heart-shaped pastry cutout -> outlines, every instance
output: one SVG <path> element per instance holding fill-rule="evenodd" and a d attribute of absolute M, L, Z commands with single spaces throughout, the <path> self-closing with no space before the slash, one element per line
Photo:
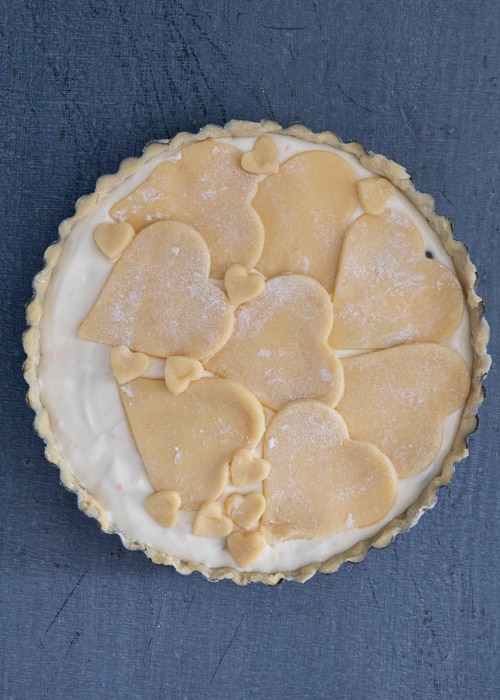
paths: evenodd
<path fill-rule="evenodd" d="M 163 221 L 145 228 L 137 235 L 116 263 L 98 299 L 79 329 L 79 337 L 110 345 L 125 345 L 133 350 L 141 351 L 153 356 L 187 355 L 200 359 L 211 355 L 224 345 L 233 328 L 233 311 L 225 294 L 208 280 L 210 257 L 206 244 L 195 230 L 179 222 Z"/>
<path fill-rule="evenodd" d="M 236 305 L 249 301 L 263 292 L 265 285 L 265 280 L 260 273 L 248 271 L 244 266 L 237 264 L 233 264 L 227 271 L 224 278 L 226 291 L 231 304 Z"/>
<path fill-rule="evenodd" d="M 413 342 L 441 342 L 450 337 L 458 326 L 463 315 L 464 301 L 460 284 L 450 269 L 436 260 L 426 258 L 423 237 L 408 217 L 396 210 L 387 210 L 379 216 L 363 215 L 357 219 L 346 234 L 333 299 L 334 322 L 330 340 L 332 347 L 339 349 L 375 349 Z"/>
<path fill-rule="evenodd" d="M 241 167 L 248 172 L 256 174 L 263 174 L 268 175 L 277 173 L 279 169 L 279 152 L 274 140 L 270 135 L 264 135 L 256 139 L 253 150 L 243 154 L 241 158 Z"/>
<path fill-rule="evenodd" d="M 397 491 L 397 475 L 389 459 L 370 443 L 351 440 L 341 414 L 319 402 L 299 401 L 288 405 L 273 418 L 265 434 L 264 455 L 271 465 L 271 471 L 264 484 L 264 495 L 266 499 L 266 509 L 261 522 L 261 530 L 270 544 L 285 540 L 299 538 L 309 539 L 320 535 L 342 531 L 347 527 L 363 527 L 376 523 L 387 514 L 394 503 Z"/>
<path fill-rule="evenodd" d="M 387 179 L 380 177 L 370 177 L 358 181 L 357 186 L 357 190 L 358 196 L 361 206 L 366 213 L 374 215 L 380 214 L 385 210 L 387 199 L 395 193 L 395 186 Z"/>
<path fill-rule="evenodd" d="M 121 345 L 111 349 L 110 356 L 110 363 L 114 374 L 119 384 L 125 384 L 143 375 L 150 368 L 150 358 L 146 355 L 142 353 L 130 351 L 126 346 Z"/>
<path fill-rule="evenodd" d="M 464 361 L 456 352 L 447 347 L 431 344 L 410 344 L 344 359 L 345 392 L 337 408 L 346 422 L 351 438 L 371 441 L 390 458 L 400 478 L 412 476 L 425 469 L 436 456 L 442 443 L 444 418 L 462 408 L 470 389 L 470 376 Z"/>
<path fill-rule="evenodd" d="M 203 365 L 199 361 L 192 358 L 181 356 L 171 356 L 166 359 L 165 368 L 165 380 L 167 388 L 173 393 L 181 393 L 186 390 L 191 382 L 200 379 L 204 371 Z"/>
<path fill-rule="evenodd" d="M 181 503 L 180 495 L 174 491 L 159 491 L 152 494 L 145 500 L 144 504 L 146 509 L 151 516 L 161 527 L 168 528 L 173 527 L 177 520 L 178 513 Z"/>
<path fill-rule="evenodd" d="M 230 466 L 230 474 L 232 483 L 238 488 L 242 488 L 262 481 L 268 476 L 270 469 L 270 463 L 261 458 L 254 457 L 251 451 L 245 449 L 241 449 L 236 452 L 233 457 Z"/>
<path fill-rule="evenodd" d="M 250 564 L 256 560 L 267 546 L 267 543 L 263 535 L 258 531 L 246 533 L 237 531 L 231 533 L 228 538 L 227 543 L 228 550 L 238 566 L 243 569 L 247 568 Z"/>
<path fill-rule="evenodd" d="M 267 177 L 259 183 L 257 194 L 253 200 L 253 205 L 262 220 L 265 230 L 265 241 L 261 257 L 256 268 L 269 278 L 286 273 L 300 273 L 311 276 L 322 284 L 328 292 L 332 291 L 342 243 L 347 223 L 357 204 L 356 177 L 353 169 L 340 155 L 322 150 L 314 150 L 294 156 L 281 165 L 278 173 Z"/>
<path fill-rule="evenodd" d="M 257 395 L 266 406 L 276 409 L 295 399 L 315 398 L 331 405 L 335 404 L 341 396 L 343 385 L 342 366 L 327 343 L 332 323 L 332 311 L 330 299 L 322 286 L 314 280 L 304 276 L 290 275 L 271 279 L 267 282 L 263 293 L 240 307 L 236 313 L 235 327 L 232 335 L 222 350 L 207 362 L 207 367 L 216 374 L 234 379 L 242 383 Z"/>
<path fill-rule="evenodd" d="M 196 510 L 204 502 L 218 499 L 228 482 L 228 465 L 234 453 L 241 448 L 252 450 L 257 446 L 263 434 L 265 425 L 263 408 L 253 394 L 236 382 L 219 378 L 203 378 L 190 384 L 184 392 L 177 394 L 170 393 L 163 380 L 140 378 L 121 387 L 120 395 L 140 454 L 152 485 L 155 491 L 174 490 L 181 496 L 183 509 Z"/>
<path fill-rule="evenodd" d="M 111 224 L 109 223 L 102 223 L 98 225 L 94 231 L 94 239 L 97 246 L 106 256 L 112 260 L 117 259 L 132 241 L 135 235 L 135 230 L 129 223 L 125 222 Z"/>
<path fill-rule="evenodd" d="M 152 222 L 165 219 L 181 221 L 199 231 L 206 243 L 210 252 L 212 264 L 210 278 L 223 279 L 226 269 L 236 260 L 250 269 L 254 267 L 261 254 L 264 240 L 264 229 L 261 221 L 251 204 L 257 188 L 257 176 L 242 169 L 240 165 L 241 152 L 233 146 L 208 139 L 183 147 L 172 160 L 162 162 L 143 183 L 111 209 L 111 215 L 118 221 L 129 221 L 137 232 Z"/>
<path fill-rule="evenodd" d="M 234 493 L 228 496 L 224 502 L 224 510 L 227 516 L 230 517 L 235 524 L 245 530 L 250 530 L 256 527 L 265 510 L 266 504 L 264 496 L 258 492 L 251 492 L 246 494 Z"/>
<path fill-rule="evenodd" d="M 233 524 L 231 519 L 223 514 L 220 505 L 215 501 L 205 502 L 199 509 L 192 524 L 192 530 L 193 534 L 202 537 L 222 538 L 230 534 L 233 528 Z"/>

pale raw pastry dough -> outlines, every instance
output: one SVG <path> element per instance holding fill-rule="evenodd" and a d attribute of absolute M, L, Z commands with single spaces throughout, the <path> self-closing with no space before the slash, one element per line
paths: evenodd
<path fill-rule="evenodd" d="M 277 173 L 280 165 L 278 148 L 271 136 L 262 136 L 256 139 L 253 150 L 243 154 L 241 158 L 241 167 L 248 172 L 258 174 L 264 174 L 268 175 Z"/>
<path fill-rule="evenodd" d="M 150 358 L 143 353 L 130 351 L 126 346 L 116 346 L 110 350 L 110 363 L 114 374 L 119 384 L 124 384 L 143 375 L 150 368 Z"/>
<path fill-rule="evenodd" d="M 226 292 L 230 301 L 233 305 L 238 305 L 247 301 L 257 296 L 263 292 L 265 285 L 265 279 L 260 273 L 249 271 L 243 266 L 238 264 L 234 264 L 227 270 L 224 278 L 225 284 Z"/>
<path fill-rule="evenodd" d="M 165 382 L 168 389 L 173 393 L 181 393 L 186 390 L 190 383 L 199 379 L 202 377 L 204 370 L 202 363 L 192 358 L 181 356 L 171 356 L 166 359 L 165 366 Z"/>
<path fill-rule="evenodd" d="M 327 341 L 332 324 L 332 311 L 330 299 L 322 286 L 313 279 L 300 275 L 288 275 L 274 278 L 267 282 L 263 293 L 237 309 L 234 332 L 223 349 L 207 362 L 208 370 L 243 383 L 267 406 L 276 409 L 296 399 L 315 398 L 333 406 L 339 400 L 343 389 L 343 379 L 341 363 L 328 345 Z"/>
<path fill-rule="evenodd" d="M 106 256 L 112 260 L 116 260 L 130 243 L 135 235 L 135 230 L 129 223 L 125 222 L 112 224 L 104 223 L 99 224 L 94 231 L 94 239 L 97 246 Z"/>
<path fill-rule="evenodd" d="M 444 418 L 462 408 L 470 390 L 470 375 L 462 358 L 453 350 L 447 347 L 433 344 L 410 344 L 344 359 L 345 392 L 337 408 L 343 417 L 352 438 L 372 442 L 390 458 L 400 478 L 405 478 L 421 472 L 435 457 L 441 445 Z"/>
<path fill-rule="evenodd" d="M 201 359 L 212 354 L 224 345 L 233 328 L 233 311 L 225 294 L 208 280 L 210 256 L 206 245 L 199 233 L 182 223 L 166 221 L 150 225 L 138 234 L 116 263 L 97 301 L 79 328 L 80 338 L 111 345 L 121 345 L 155 356 L 188 355 Z"/>
<path fill-rule="evenodd" d="M 265 538 L 259 531 L 247 532 L 243 532 L 235 531 L 230 534 L 227 540 L 227 546 L 230 553 L 238 566 L 242 568 L 246 568 L 255 561 L 267 546 Z"/>
<path fill-rule="evenodd" d="M 347 221 L 357 205 L 355 173 L 348 163 L 338 155 L 321 151 L 312 151 L 292 157 L 281 166 L 278 174 L 270 176 L 260 183 L 253 204 L 261 218 L 265 229 L 265 241 L 262 255 L 256 267 L 268 277 L 284 273 L 303 273 L 317 280 L 331 293 L 333 287 L 338 259 Z"/>
<path fill-rule="evenodd" d="M 395 188 L 393 184 L 385 178 L 375 177 L 371 178 L 366 178 L 358 181 L 357 186 L 357 190 L 359 201 L 364 211 L 369 214 L 376 215 L 381 214 L 386 207 L 387 199 L 395 193 Z"/>
<path fill-rule="evenodd" d="M 442 342 L 451 336 L 460 323 L 464 308 L 464 299 L 460 285 L 452 271 L 441 263 L 426 257 L 423 238 L 413 223 L 403 214 L 395 210 L 386 210 L 383 214 L 376 216 L 366 214 L 357 219 L 347 233 L 344 241 L 333 299 L 334 322 L 330 340 L 332 347 L 338 349 L 375 349 L 413 342 Z"/>
<path fill-rule="evenodd" d="M 146 499 L 144 504 L 146 509 L 151 516 L 161 527 L 168 528 L 172 527 L 176 524 L 178 517 L 178 512 L 181 505 L 181 496 L 175 491 L 157 491 L 152 494 Z"/>
<path fill-rule="evenodd" d="M 266 432 L 264 442 L 264 456 L 271 464 L 271 471 L 264 483 L 264 495 L 266 499 L 266 510 L 262 519 L 261 530 L 270 544 L 293 538 L 309 538 L 353 527 L 363 527 L 375 523 L 387 514 L 395 500 L 397 491 L 397 477 L 390 460 L 371 443 L 351 439 L 341 414 L 318 401 L 299 401 L 285 406 L 272 420 Z"/>
<path fill-rule="evenodd" d="M 232 483 L 237 487 L 246 487 L 262 481 L 268 476 L 270 469 L 270 464 L 266 460 L 254 456 L 250 450 L 242 449 L 237 451 L 234 455 L 230 465 L 230 475 Z"/>
<path fill-rule="evenodd" d="M 212 258 L 211 277 L 222 279 L 227 268 L 235 262 L 252 269 L 260 256 L 264 239 L 264 233 L 261 221 L 250 204 L 258 186 L 256 176 L 243 170 L 240 165 L 241 152 L 232 146 L 208 139 L 185 146 L 178 160 L 165 162 L 158 166 L 148 178 L 128 196 L 112 208 L 111 215 L 118 221 L 127 221 L 138 231 L 150 223 L 162 219 L 178 220 L 198 230 L 206 241 Z"/>
<path fill-rule="evenodd" d="M 210 501 L 201 505 L 196 514 L 192 527 L 193 534 L 203 537 L 211 537 L 218 538 L 227 537 L 231 532 L 233 528 L 233 523 L 230 517 L 224 515 L 219 504 L 215 501 Z"/>
<path fill-rule="evenodd" d="M 152 485 L 156 491 L 175 490 L 180 494 L 183 510 L 197 509 L 203 502 L 217 499 L 222 493 L 228 482 L 229 463 L 234 453 L 241 448 L 252 450 L 259 442 L 264 430 L 264 415 L 261 405 L 249 390 L 233 381 L 217 378 L 204 378 L 190 384 L 186 390 L 179 394 L 170 394 L 163 380 L 141 378 L 121 387 L 120 395 L 137 445 Z"/>
<path fill-rule="evenodd" d="M 260 492 L 255 491 L 245 494 L 234 493 L 228 496 L 224 502 L 224 510 L 228 517 L 230 517 L 235 524 L 245 530 L 250 530 L 256 527 L 265 510 L 266 504 L 264 496 Z"/>
<path fill-rule="evenodd" d="M 185 574 L 196 569 L 212 579 L 231 577 L 240 584 L 255 581 L 277 583 L 282 577 L 304 581 L 317 571 L 335 571 L 344 560 L 361 561 L 370 546 L 385 546 L 399 530 L 413 526 L 423 509 L 433 505 L 437 487 L 451 480 L 454 462 L 466 455 L 465 437 L 476 425 L 475 413 L 482 400 L 481 380 L 490 365 L 485 347 L 488 334 L 481 303 L 474 291 L 475 272 L 463 246 L 452 239 L 450 223 L 434 214 L 431 198 L 415 192 L 403 168 L 354 144 L 343 144 L 330 133 L 314 134 L 297 125 L 285 131 L 268 122 L 263 124 L 233 123 L 223 129 L 208 127 L 196 136 L 181 134 L 169 143 L 151 144 L 141 159 L 125 161 L 117 174 L 99 179 L 96 193 L 79 201 L 76 216 L 60 225 L 61 241 L 46 252 L 46 268 L 36 277 L 36 298 L 28 309 L 30 329 L 25 336 L 30 402 L 37 412 L 36 427 L 47 443 L 46 455 L 60 466 L 63 483 L 79 493 L 79 506 L 97 518 L 105 530 L 119 532 L 127 547 L 143 549 L 155 561 L 172 564 Z M 337 411 L 314 399 L 285 405 L 275 418 L 265 409 L 270 424 L 265 444 L 259 444 L 264 430 L 264 411 L 252 392 L 230 380 L 199 378 L 178 394 L 168 391 L 169 371 L 164 379 L 135 379 L 118 389 L 109 370 L 109 349 L 75 339 L 75 329 L 101 291 L 111 268 L 110 282 L 123 260 L 112 266 L 100 254 L 91 237 L 110 260 L 127 257 L 135 246 L 134 231 L 139 239 L 152 223 L 163 232 L 176 230 L 190 260 L 203 259 L 195 297 L 204 289 L 207 314 L 220 302 L 219 328 L 207 344 L 204 312 L 180 314 L 178 328 L 196 327 L 187 344 L 172 348 L 173 324 L 159 351 L 143 351 L 166 360 L 153 359 L 148 376 L 161 377 L 161 366 L 175 353 L 196 366 L 223 352 L 236 316 L 257 319 L 258 333 L 274 322 L 263 311 L 262 320 L 248 312 L 278 283 L 272 278 L 259 296 L 244 289 L 248 280 L 262 286 L 262 273 L 271 278 L 284 272 L 293 280 L 295 270 L 323 281 L 329 293 L 334 290 L 339 252 L 348 226 L 363 211 L 375 214 L 390 205 L 414 221 L 421 235 L 419 256 L 435 257 L 455 267 L 467 300 L 467 312 L 456 333 L 445 342 L 458 349 L 472 368 L 472 389 L 464 407 L 445 420 L 443 446 L 427 470 L 397 484 L 392 464 L 374 445 L 349 438 L 339 413 L 349 413 L 350 394 L 358 391 L 352 370 L 344 398 L 341 360 L 333 374 L 337 395 L 320 397 Z M 302 385 L 310 372 L 308 358 L 314 346 L 325 359 L 331 351 L 325 341 L 331 325 L 332 305 L 328 302 L 330 320 L 306 325 L 309 313 L 293 300 L 283 302 L 282 316 L 289 315 L 276 355 L 289 358 L 287 366 L 266 376 Z M 150 315 L 169 322 L 184 299 L 169 300 L 157 252 L 150 251 L 154 273 L 144 301 Z M 232 522 L 220 509 L 245 503 L 248 489 L 261 504 L 270 497 L 264 520 Z M 283 463 L 306 495 L 287 493 L 293 503 L 289 517 L 281 511 L 281 497 L 276 487 Z M 102 319 L 99 332 L 117 324 L 127 337 L 97 339 L 109 345 L 124 345 L 134 351 L 129 327 L 121 325 L 116 313 Z M 340 489 L 347 480 L 348 502 L 338 490 L 331 499 L 320 479 L 331 468 Z M 369 461 L 379 482 L 365 492 L 367 501 L 362 504 L 362 465 Z M 255 343 L 255 364 L 264 376 L 269 355 L 266 331 L 262 347 Z M 330 425 L 326 448 L 318 450 L 317 424 Z M 338 353 L 348 369 L 359 361 L 348 357 L 356 347 Z M 305 404 L 310 408 L 292 423 L 292 407 Z M 462 371 L 447 373 L 450 384 L 462 385 Z M 262 260 L 264 226 L 254 207 L 259 208 L 269 230 Z M 317 515 L 309 513 L 310 493 L 320 502 Z M 144 276 L 125 288 L 123 299 L 143 283 Z M 245 271 L 231 290 L 231 270 Z M 362 458 L 352 467 L 348 458 L 358 448 Z M 323 290 L 310 296 L 316 313 Z M 150 308 L 151 289 L 161 300 L 155 308 Z M 277 174 L 265 174 L 276 169 L 275 152 L 283 162 Z M 281 425 L 286 438 L 279 446 L 276 431 Z M 169 251 L 176 257 L 182 247 L 173 241 Z M 182 297 L 195 291 L 188 279 Z M 362 429 L 376 421 L 372 410 Z M 376 488 L 381 488 L 380 503 L 374 506 Z M 243 170 L 252 160 L 256 175 Z M 281 315 L 276 293 L 273 314 Z M 231 531 L 245 526 L 257 529 L 251 532 Z M 298 525 L 288 523 L 297 509 Z M 365 517 L 374 524 L 360 530 Z M 199 508 L 206 521 L 189 510 Z M 387 511 L 395 489 L 398 498 Z M 320 380 L 328 382 L 328 372 L 321 372 Z M 379 424 L 374 441 L 384 432 Z M 358 406 L 366 401 L 362 389 Z"/>

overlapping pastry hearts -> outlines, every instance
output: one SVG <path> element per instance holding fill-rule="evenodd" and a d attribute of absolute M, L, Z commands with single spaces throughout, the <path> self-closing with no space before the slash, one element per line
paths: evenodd
<path fill-rule="evenodd" d="M 381 176 L 358 179 L 348 162 L 335 153 L 312 149 L 279 164 L 279 151 L 271 136 L 261 136 L 247 153 L 209 139 L 183 147 L 178 159 L 161 163 L 136 189 L 110 210 L 117 224 L 102 224 L 96 228 L 95 242 L 110 259 L 117 260 L 99 298 L 79 328 L 80 337 L 112 346 L 111 362 L 127 417 L 154 491 L 145 502 L 145 508 L 161 527 L 173 527 L 179 510 L 196 510 L 191 531 L 199 537 L 227 538 L 227 549 L 240 567 L 247 568 L 269 544 L 373 525 L 389 515 L 397 494 L 398 480 L 422 472 L 439 453 L 445 419 L 463 406 L 469 390 L 469 372 L 459 354 L 439 344 L 451 337 L 462 319 L 464 301 L 460 285 L 450 268 L 426 255 L 423 235 L 405 214 L 389 209 L 396 188 Z M 138 378 L 149 366 L 149 355 L 166 358 L 164 380 Z M 265 431 L 264 406 L 271 411 L 261 453 L 255 451 Z M 361 350 L 363 354 L 338 359 L 337 350 Z M 348 225 L 358 203 L 364 212 Z M 202 377 L 207 369 L 215 378 Z"/>
<path fill-rule="evenodd" d="M 264 233 L 261 220 L 250 203 L 256 191 L 257 183 L 256 175 L 246 171 L 240 166 L 241 152 L 233 146 L 207 139 L 189 145 L 182 149 L 177 160 L 166 161 L 160 164 L 143 183 L 111 209 L 111 215 L 118 221 L 128 221 L 137 232 L 150 223 L 165 219 L 181 221 L 200 232 L 207 244 L 212 258 L 211 277 L 222 279 L 227 268 L 234 263 L 239 263 L 251 269 L 260 257 L 264 240 Z"/>

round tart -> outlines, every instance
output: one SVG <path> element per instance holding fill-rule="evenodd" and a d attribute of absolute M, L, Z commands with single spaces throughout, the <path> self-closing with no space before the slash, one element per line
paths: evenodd
<path fill-rule="evenodd" d="M 416 192 L 402 167 L 327 133 L 314 134 L 299 125 L 285 130 L 273 123 L 233 122 L 149 145 L 141 158 L 124 161 L 117 175 L 100 178 L 95 193 L 80 200 L 74 216 L 60 225 L 60 241 L 46 251 L 46 268 L 35 278 L 35 299 L 29 304 L 25 370 L 37 431 L 46 440 L 46 457 L 60 467 L 63 484 L 77 493 L 79 506 L 108 532 L 118 532 L 127 548 L 144 550 L 153 561 L 174 565 L 182 574 L 198 570 L 211 579 L 274 583 L 286 577 L 304 582 L 317 571 L 334 572 L 342 562 L 363 560 L 370 546 L 383 547 L 433 505 L 437 489 L 451 480 L 454 463 L 467 454 L 465 439 L 476 427 L 476 413 L 482 398 L 481 380 L 490 365 L 485 348 L 489 331 L 474 286 L 476 273 L 463 245 L 452 239 L 450 222 L 435 215 L 431 198 Z"/>

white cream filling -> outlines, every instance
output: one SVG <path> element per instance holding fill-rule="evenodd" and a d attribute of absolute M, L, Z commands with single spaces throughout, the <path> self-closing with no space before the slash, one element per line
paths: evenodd
<path fill-rule="evenodd" d="M 143 505 L 152 488 L 129 429 L 119 395 L 119 390 L 110 367 L 108 347 L 79 339 L 76 330 L 95 302 L 113 266 L 94 244 L 92 231 L 100 222 L 112 222 L 109 212 L 113 205 L 133 191 L 162 161 L 179 159 L 179 152 L 165 152 L 152 157 L 140 170 L 115 189 L 86 217 L 78 222 L 65 240 L 60 258 L 47 291 L 41 325 L 41 358 L 38 373 L 43 403 L 49 414 L 53 431 L 64 458 L 75 477 L 105 509 L 111 522 L 125 538 L 140 542 L 161 552 L 212 567 L 236 567 L 222 540 L 196 537 L 190 531 L 193 513 L 181 512 L 175 528 L 161 528 L 148 514 Z M 460 412 L 446 418 L 441 449 L 435 460 L 420 474 L 400 481 L 397 499 L 389 514 L 374 526 L 360 529 L 347 526 L 343 532 L 307 540 L 294 540 L 267 547 L 249 569 L 269 573 L 292 570 L 313 562 L 324 560 L 379 532 L 383 526 L 410 506 L 433 477 L 439 474 L 443 460 L 450 450 L 458 428 L 460 417 Z M 404 213 L 416 224 L 435 259 L 453 269 L 453 265 L 438 237 L 425 219 L 401 192 L 388 200 L 388 205 Z M 359 178 L 374 176 L 354 156 L 326 145 L 309 143 L 293 137 L 274 135 L 283 161 L 300 152 L 311 150 L 335 151 L 352 166 Z M 446 344 L 455 349 L 470 367 L 472 362 L 468 315 L 464 314 L 460 327 Z M 225 138 L 220 140 L 235 145 L 242 151 L 252 150 L 255 138 Z M 163 363 L 156 360 L 148 375 L 162 377 Z M 359 206 L 351 219 L 363 213 Z M 354 354 L 344 350 L 339 356 Z"/>

